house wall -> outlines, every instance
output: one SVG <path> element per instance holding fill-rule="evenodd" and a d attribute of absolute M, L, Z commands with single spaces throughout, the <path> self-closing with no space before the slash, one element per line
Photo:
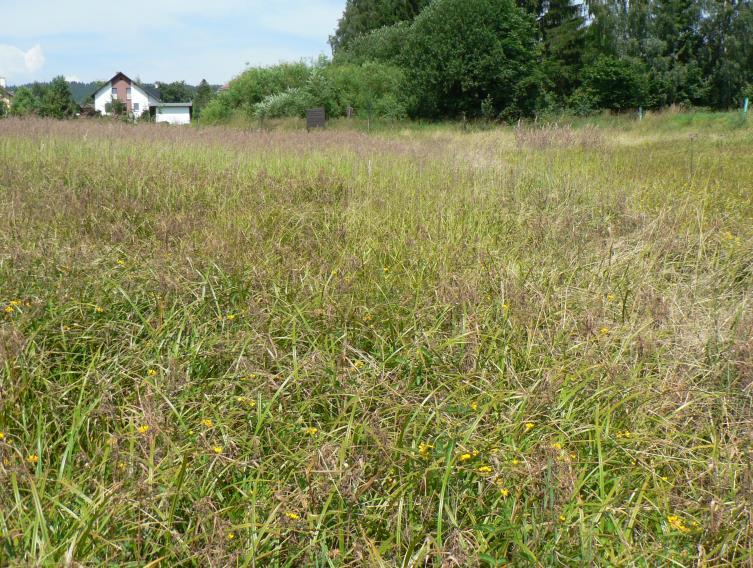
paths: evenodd
<path fill-rule="evenodd" d="M 133 114 L 136 118 L 140 117 L 143 113 L 147 112 L 150 106 L 156 106 L 159 102 L 148 96 L 148 94 L 135 84 L 132 85 L 131 106 Z M 139 111 L 135 110 L 137 103 Z"/>
<path fill-rule="evenodd" d="M 157 106 L 156 122 L 162 122 L 172 124 L 190 124 L 190 109 L 188 106 L 184 107 L 161 107 Z"/>
<path fill-rule="evenodd" d="M 130 114 L 132 110 L 131 102 L 131 98 L 127 94 L 127 89 L 132 86 L 129 81 L 122 77 L 117 77 L 115 81 L 111 84 L 111 90 L 114 88 L 117 92 L 117 99 L 120 101 L 125 103 L 127 108 L 126 112 Z"/>
<path fill-rule="evenodd" d="M 95 93 L 94 105 L 95 111 L 97 111 L 104 115 L 107 114 L 106 109 L 106 105 L 112 101 L 111 94 L 111 85 L 112 84 L 108 83 Z"/>

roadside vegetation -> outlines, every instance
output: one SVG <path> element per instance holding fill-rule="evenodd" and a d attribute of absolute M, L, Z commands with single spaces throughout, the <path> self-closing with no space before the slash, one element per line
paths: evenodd
<path fill-rule="evenodd" d="M 180 129 L 95 121 L 0 120 L 0 460 L 0 565 L 404 566 L 745 565 L 751 561 L 753 326 L 750 295 L 753 288 L 751 126 L 729 115 L 664 115 L 633 121 L 467 131 L 456 127 L 404 128 L 369 136 L 352 130 L 249 132 L 225 128 Z"/>

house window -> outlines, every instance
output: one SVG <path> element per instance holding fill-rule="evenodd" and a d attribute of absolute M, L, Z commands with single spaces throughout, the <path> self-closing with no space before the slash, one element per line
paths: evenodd
<path fill-rule="evenodd" d="M 118 94 L 117 93 L 117 88 L 113 87 L 111 90 L 112 97 L 113 99 L 117 99 Z"/>
<path fill-rule="evenodd" d="M 139 113 L 139 109 L 140 109 L 139 103 L 134 103 L 133 106 L 133 112 L 135 113 Z"/>
<path fill-rule="evenodd" d="M 131 87 L 129 87 L 126 89 L 127 99 L 131 99 Z"/>

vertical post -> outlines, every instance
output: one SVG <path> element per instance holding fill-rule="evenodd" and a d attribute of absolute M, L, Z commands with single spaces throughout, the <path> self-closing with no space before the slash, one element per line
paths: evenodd
<path fill-rule="evenodd" d="M 640 106 L 638 112 L 638 117 L 639 121 L 642 121 L 643 117 L 643 110 L 642 106 Z"/>
<path fill-rule="evenodd" d="M 749 107 L 749 98 L 745 96 L 744 103 L 743 113 L 747 116 L 748 111 Z"/>

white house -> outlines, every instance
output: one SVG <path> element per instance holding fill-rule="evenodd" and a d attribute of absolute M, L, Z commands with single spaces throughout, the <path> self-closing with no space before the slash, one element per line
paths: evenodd
<path fill-rule="evenodd" d="M 148 112 L 156 116 L 156 122 L 162 122 L 172 124 L 190 124 L 192 114 L 192 103 L 163 103 L 159 98 L 158 94 L 148 87 L 136 83 L 122 72 L 118 73 L 94 93 L 94 109 L 102 115 L 111 115 L 113 101 L 122 101 L 126 106 L 126 113 L 137 118 Z"/>

